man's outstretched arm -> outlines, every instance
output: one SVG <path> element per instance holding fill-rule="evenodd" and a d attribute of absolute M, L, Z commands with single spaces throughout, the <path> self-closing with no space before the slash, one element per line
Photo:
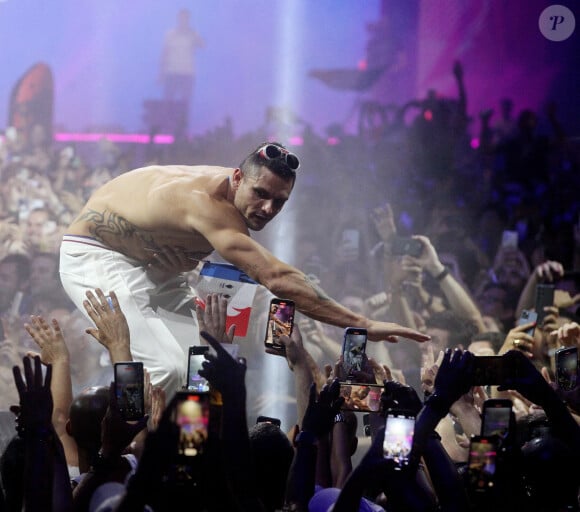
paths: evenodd
<path fill-rule="evenodd" d="M 298 310 L 311 318 L 340 327 L 356 326 L 366 328 L 371 341 L 385 340 L 396 343 L 398 336 L 412 339 L 421 342 L 429 340 L 429 336 L 423 334 L 413 329 L 401 326 L 395 323 L 375 321 L 355 313 L 344 307 L 325 293 L 320 287 L 309 279 L 304 273 L 292 266 L 281 261 L 248 235 L 234 229 L 220 229 L 206 237 L 224 259 L 237 267 L 265 287 L 276 296 L 294 301 Z"/>

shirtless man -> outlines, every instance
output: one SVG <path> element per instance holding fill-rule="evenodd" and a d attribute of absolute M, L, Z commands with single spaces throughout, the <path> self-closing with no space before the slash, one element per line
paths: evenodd
<path fill-rule="evenodd" d="M 199 261 L 215 250 L 222 258 L 246 273 L 276 296 L 293 300 L 298 310 L 311 318 L 341 327 L 358 326 L 367 328 L 369 341 L 397 341 L 397 335 L 421 342 L 429 340 L 428 336 L 393 323 L 375 321 L 350 311 L 329 297 L 302 272 L 278 259 L 250 237 L 249 230 L 260 230 L 279 213 L 291 194 L 299 164 L 298 158 L 279 143 L 263 143 L 245 158 L 238 169 L 213 166 L 153 166 L 136 169 L 118 176 L 95 191 L 79 215 L 69 227 L 61 245 L 60 273 L 64 289 L 82 312 L 87 290 L 114 290 L 130 327 L 132 357 L 144 362 L 153 384 L 163 386 L 169 396 L 185 383 L 186 357 L 182 348 L 151 304 L 155 294 L 176 297 L 173 308 L 192 296 L 183 273 L 194 269 Z M 172 276 L 160 273 L 157 263 L 166 268 L 169 261 L 176 268 Z"/>

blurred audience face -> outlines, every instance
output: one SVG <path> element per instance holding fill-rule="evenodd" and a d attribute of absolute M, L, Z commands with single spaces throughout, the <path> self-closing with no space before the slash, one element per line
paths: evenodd
<path fill-rule="evenodd" d="M 0 263 L 0 282 L 3 284 L 0 287 L 0 313 L 4 313 L 8 311 L 12 303 L 15 293 L 19 290 L 21 286 L 18 275 L 18 265 L 13 262 Z"/>

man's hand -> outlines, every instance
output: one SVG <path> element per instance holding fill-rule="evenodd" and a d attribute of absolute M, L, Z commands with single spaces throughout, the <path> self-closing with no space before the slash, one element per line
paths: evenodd
<path fill-rule="evenodd" d="M 238 399 L 243 391 L 245 391 L 245 381 L 246 365 L 235 359 L 223 348 L 219 342 L 208 333 L 202 331 L 200 334 L 215 351 L 215 355 L 209 352 L 205 354 L 206 361 L 202 362 L 202 368 L 198 374 L 207 379 L 210 384 L 224 396 L 224 399 Z"/>
<path fill-rule="evenodd" d="M 69 352 L 67 347 L 59 324 L 56 319 L 52 319 L 52 326 L 49 325 L 43 317 L 39 316 L 31 315 L 30 319 L 30 323 L 25 323 L 24 328 L 33 339 L 40 349 L 40 356 L 42 363 L 46 365 L 61 362 L 69 362 Z"/>
<path fill-rule="evenodd" d="M 151 280 L 158 284 L 162 283 L 174 276 L 181 273 L 188 272 L 196 268 L 199 263 L 199 260 L 191 258 L 183 249 L 165 246 L 157 250 L 152 251 L 151 259 L 146 266 L 147 273 Z"/>
<path fill-rule="evenodd" d="M 41 362 L 39 355 L 32 358 L 26 356 L 23 358 L 24 372 L 24 379 L 20 369 L 17 365 L 13 367 L 13 375 L 20 399 L 20 403 L 18 424 L 25 434 L 36 435 L 38 429 L 52 429 L 52 424 L 53 400 L 50 388 L 52 373 L 52 365 L 47 365 L 46 370 L 46 374 L 43 381 Z"/>
<path fill-rule="evenodd" d="M 398 337 L 408 338 L 421 343 L 427 341 L 432 340 L 430 336 L 422 333 L 414 329 L 408 328 L 395 323 L 370 320 L 367 327 L 368 341 L 387 341 L 393 343 L 398 343 Z"/>
<path fill-rule="evenodd" d="M 223 295 L 216 293 L 210 293 L 206 298 L 203 304 L 196 300 L 196 305 L 195 309 L 200 332 L 207 332 L 214 338 L 221 343 L 233 343 L 235 332 L 235 325 L 231 325 L 226 333 L 226 325 L 228 301 Z"/>
<path fill-rule="evenodd" d="M 132 361 L 130 353 L 130 334 L 128 324 L 125 316 L 121 309 L 115 293 L 111 291 L 108 299 L 100 288 L 95 289 L 96 296 L 90 290 L 86 292 L 87 300 L 83 301 L 83 305 L 88 315 L 95 324 L 96 328 L 87 328 L 85 332 L 91 335 L 102 345 L 108 350 L 113 363 L 117 361 Z"/>

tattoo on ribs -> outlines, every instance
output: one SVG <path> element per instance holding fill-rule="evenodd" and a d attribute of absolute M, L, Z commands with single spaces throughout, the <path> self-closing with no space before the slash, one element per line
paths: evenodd
<path fill-rule="evenodd" d="M 152 236 L 139 228 L 120 215 L 106 211 L 100 212 L 93 210 L 89 210 L 77 219 L 87 221 L 91 225 L 90 230 L 92 236 L 96 239 L 102 242 L 107 242 L 110 246 L 112 238 L 123 239 L 138 238 L 142 240 L 145 246 L 153 249 L 158 248 Z"/>

